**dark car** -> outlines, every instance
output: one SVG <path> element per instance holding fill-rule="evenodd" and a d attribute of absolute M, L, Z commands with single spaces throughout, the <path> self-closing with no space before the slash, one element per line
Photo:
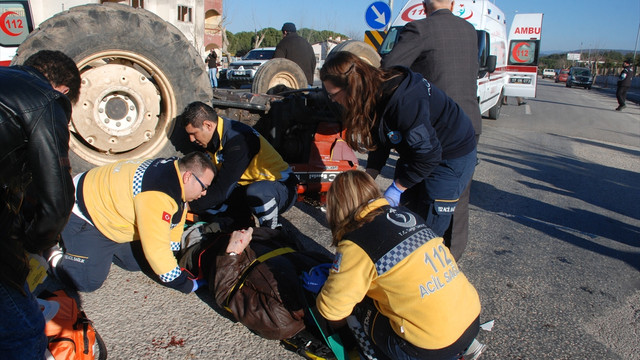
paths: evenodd
<path fill-rule="evenodd" d="M 566 87 L 578 86 L 582 86 L 586 89 L 591 89 L 593 82 L 593 77 L 591 73 L 590 69 L 581 67 L 572 67 L 569 72 L 568 77 L 566 81 Z"/>
<path fill-rule="evenodd" d="M 561 82 L 566 82 L 570 71 L 569 69 L 562 69 L 556 77 L 555 80 L 556 83 Z"/>

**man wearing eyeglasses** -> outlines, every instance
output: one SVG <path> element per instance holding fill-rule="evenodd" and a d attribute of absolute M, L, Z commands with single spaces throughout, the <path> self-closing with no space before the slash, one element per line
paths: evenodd
<path fill-rule="evenodd" d="M 202 216 L 204 220 L 218 222 L 223 230 L 229 231 L 241 229 L 255 225 L 253 214 L 257 218 L 261 227 L 275 228 L 279 226 L 279 216 L 293 205 L 297 197 L 297 178 L 289 166 L 267 140 L 251 127 L 240 122 L 219 117 L 212 107 L 201 102 L 190 103 L 178 118 L 178 122 L 185 128 L 190 140 L 208 151 L 218 171 L 212 187 L 202 198 L 189 204 L 191 211 Z"/>
<path fill-rule="evenodd" d="M 88 292 L 98 289 L 107 277 L 112 262 L 128 271 L 135 271 L 148 266 L 159 278 L 162 284 L 185 293 L 196 291 L 200 285 L 179 267 L 173 253 L 179 249 L 187 211 L 186 204 L 205 195 L 215 175 L 215 167 L 205 153 L 193 152 L 180 159 L 172 158 L 163 158 L 143 160 L 125 160 L 92 169 L 75 177 L 76 201 L 69 221 L 61 234 L 64 253 L 56 248 L 47 256 L 55 275 L 64 282 L 81 291 Z"/>

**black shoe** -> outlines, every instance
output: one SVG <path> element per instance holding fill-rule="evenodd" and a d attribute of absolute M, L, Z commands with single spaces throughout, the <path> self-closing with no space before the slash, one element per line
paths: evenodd
<path fill-rule="evenodd" d="M 291 338 L 287 339 L 281 340 L 280 344 L 286 349 L 296 353 L 306 359 L 335 359 L 333 352 L 323 341 L 315 337 L 310 332 L 303 330 Z"/>
<path fill-rule="evenodd" d="M 626 108 L 626 105 L 621 105 L 619 106 L 614 110 L 619 111 L 620 111 L 625 108 Z"/>
<path fill-rule="evenodd" d="M 518 106 L 524 105 L 527 103 L 525 102 L 522 102 L 518 103 Z"/>

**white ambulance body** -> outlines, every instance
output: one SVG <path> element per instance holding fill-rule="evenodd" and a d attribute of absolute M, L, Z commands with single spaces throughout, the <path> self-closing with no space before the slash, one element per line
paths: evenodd
<path fill-rule="evenodd" d="M 539 50 L 542 18 L 542 14 L 517 14 L 512 24 L 511 33 L 507 38 L 505 14 L 495 4 L 487 0 L 459 0 L 454 3 L 453 14 L 466 20 L 473 25 L 478 34 L 479 58 L 478 91 L 478 102 L 482 113 L 487 113 L 488 118 L 497 119 L 501 108 L 503 96 L 535 97 L 537 65 Z M 392 24 L 383 43 L 380 48 L 379 52 L 382 57 L 391 51 L 404 25 L 411 21 L 425 18 L 426 14 L 421 0 L 408 0 Z"/>
<path fill-rule="evenodd" d="M 509 82 L 505 89 L 505 95 L 510 96 L 535 97 L 536 93 L 538 63 L 541 35 L 541 27 L 543 14 L 539 13 L 532 13 L 530 14 L 516 14 L 510 30 L 509 39 L 509 49 L 507 63 L 507 73 L 509 77 Z"/>

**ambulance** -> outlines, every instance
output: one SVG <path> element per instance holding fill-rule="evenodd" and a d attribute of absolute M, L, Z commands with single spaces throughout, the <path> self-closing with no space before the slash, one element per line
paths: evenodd
<path fill-rule="evenodd" d="M 456 0 L 454 4 L 453 14 L 466 20 L 473 25 L 477 32 L 479 65 L 477 97 L 481 112 L 493 120 L 499 117 L 503 96 L 536 97 L 537 69 L 541 37 L 542 13 L 516 14 L 511 24 L 510 33 L 506 32 L 507 20 L 503 11 L 493 3 L 487 0 Z M 392 50 L 404 25 L 412 21 L 425 18 L 426 14 L 421 0 L 409 0 L 392 23 L 378 51 L 382 57 Z"/>

